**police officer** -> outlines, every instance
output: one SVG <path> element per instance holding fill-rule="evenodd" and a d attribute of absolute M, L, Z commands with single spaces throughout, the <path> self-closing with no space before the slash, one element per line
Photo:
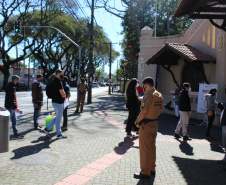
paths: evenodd
<path fill-rule="evenodd" d="M 141 112 L 136 121 L 136 124 L 139 129 L 139 138 L 140 160 L 140 166 L 141 170 L 140 173 L 136 173 L 134 174 L 134 178 L 149 178 L 151 174 L 155 176 L 155 171 L 156 151 L 156 147 L 155 145 L 158 127 L 158 123 L 157 119 L 162 112 L 162 103 L 163 99 L 162 94 L 157 91 L 154 87 L 154 82 L 153 78 L 149 77 L 146 77 L 143 82 L 143 88 L 145 92 L 144 96 L 143 97 L 143 101 L 141 107 Z"/>
<path fill-rule="evenodd" d="M 79 111 L 80 105 L 81 103 L 81 113 L 83 112 L 83 108 L 85 99 L 86 93 L 88 89 L 88 85 L 85 83 L 85 79 L 83 78 L 82 78 L 80 83 L 79 84 L 77 88 L 78 97 L 77 104 L 77 108 L 75 112 L 77 113 Z"/>

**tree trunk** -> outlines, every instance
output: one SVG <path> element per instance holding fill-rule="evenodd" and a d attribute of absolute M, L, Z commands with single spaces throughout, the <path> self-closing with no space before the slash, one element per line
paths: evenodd
<path fill-rule="evenodd" d="M 5 90 L 5 86 L 7 85 L 10 74 L 9 71 L 9 67 L 5 65 L 4 68 L 4 73 L 3 71 L 4 77 L 4 78 L 2 90 Z"/>

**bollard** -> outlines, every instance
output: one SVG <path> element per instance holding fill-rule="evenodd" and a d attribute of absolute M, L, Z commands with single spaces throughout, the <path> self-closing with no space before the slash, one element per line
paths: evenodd
<path fill-rule="evenodd" d="M 4 109 L 5 108 L 0 107 L 0 153 L 7 152 L 9 151 L 9 128 L 10 112 L 9 114 L 8 110 Z"/>

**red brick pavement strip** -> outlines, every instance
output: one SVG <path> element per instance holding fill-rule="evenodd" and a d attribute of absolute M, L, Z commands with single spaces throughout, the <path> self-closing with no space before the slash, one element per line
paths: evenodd
<path fill-rule="evenodd" d="M 68 177 L 57 183 L 54 185 L 82 185 L 88 182 L 94 178 L 96 176 L 101 173 L 106 169 L 119 160 L 127 153 L 134 149 L 133 146 L 139 147 L 139 143 L 137 138 L 134 138 L 131 143 L 131 140 L 126 140 L 124 144 L 123 145 L 118 147 L 113 151 L 107 154 L 93 162 L 84 167 Z M 96 111 L 97 114 L 106 121 L 119 129 L 124 132 L 125 127 L 116 121 L 105 115 L 105 113 L 101 111 Z M 205 144 L 209 144 L 211 143 L 205 140 L 193 140 L 188 142 L 190 143 Z M 177 140 L 173 139 L 169 139 L 157 138 L 158 143 L 159 142 L 178 142 Z M 217 143 L 211 142 L 214 144 L 219 144 Z"/>
<path fill-rule="evenodd" d="M 57 183 L 54 185 L 82 185 L 88 182 L 94 178 L 96 176 L 102 172 L 116 162 L 122 158 L 126 153 L 130 152 L 133 148 L 130 148 L 135 144 L 134 142 L 130 142 L 127 140 L 123 146 L 118 146 L 120 147 L 115 148 L 115 150 L 107 154 L 93 162 L 84 167 L 68 177 Z M 121 124 L 114 120 L 108 117 L 101 111 L 96 111 L 97 114 L 111 124 L 123 131 L 124 131 L 124 126 L 121 125 Z"/>

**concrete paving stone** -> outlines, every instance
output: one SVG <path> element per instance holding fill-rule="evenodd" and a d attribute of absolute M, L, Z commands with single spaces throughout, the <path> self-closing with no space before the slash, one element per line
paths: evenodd
<path fill-rule="evenodd" d="M 36 178 L 35 184 L 53 184 L 65 178 L 114 150 L 114 148 L 122 144 L 126 133 L 112 125 L 92 110 L 99 109 L 105 113 L 111 120 L 116 120 L 124 129 L 128 113 L 127 111 L 116 111 L 112 109 L 115 107 L 125 105 L 124 97 L 120 94 L 110 95 L 104 95 L 94 98 L 93 104 L 85 106 L 85 110 L 83 114 L 73 115 L 76 104 L 72 102 L 68 112 L 69 118 L 69 131 L 62 133 L 68 136 L 67 140 L 60 140 L 56 141 L 54 130 L 52 140 L 48 140 L 42 133 L 31 131 L 27 132 L 24 140 L 20 141 L 14 140 L 10 140 L 10 150 L 7 154 L 0 154 L 0 158 L 4 157 L 8 161 L 19 154 L 32 153 L 30 152 L 50 154 L 53 158 L 51 162 L 40 165 L 30 166 L 25 167 L 19 164 L 13 162 L 9 165 L 8 163 L 0 161 L 0 177 L 0 184 L 13 184 L 12 178 L 19 180 L 18 184 L 22 184 L 28 185 L 30 176 Z M 223 156 L 223 151 L 221 146 L 216 144 L 208 144 L 200 135 L 206 128 L 195 126 L 189 127 L 189 135 L 194 138 L 192 142 L 185 143 L 172 139 L 177 122 L 172 116 L 166 115 L 161 115 L 159 122 L 159 132 L 157 138 L 157 165 L 156 169 L 157 173 L 155 178 L 153 184 L 196 184 L 197 181 L 206 185 L 216 182 L 219 184 L 225 184 L 225 180 L 222 165 L 216 164 L 216 160 L 221 160 Z M 117 161 L 96 176 L 86 184 L 123 184 L 148 184 L 148 182 L 144 182 L 133 178 L 133 172 L 139 172 L 139 149 L 135 148 L 129 152 L 124 154 L 122 158 Z M 25 132 L 32 128 L 32 124 L 26 124 L 26 120 L 32 120 L 32 113 L 23 117 L 23 121 L 18 119 L 20 132 Z M 212 130 L 215 135 L 216 141 L 219 143 L 221 130 L 213 126 Z M 45 121 L 44 111 L 40 119 L 40 123 Z M 26 177 L 23 173 L 27 173 Z M 48 176 L 47 180 L 44 176 Z M 17 175 L 21 176 L 19 179 Z"/>

